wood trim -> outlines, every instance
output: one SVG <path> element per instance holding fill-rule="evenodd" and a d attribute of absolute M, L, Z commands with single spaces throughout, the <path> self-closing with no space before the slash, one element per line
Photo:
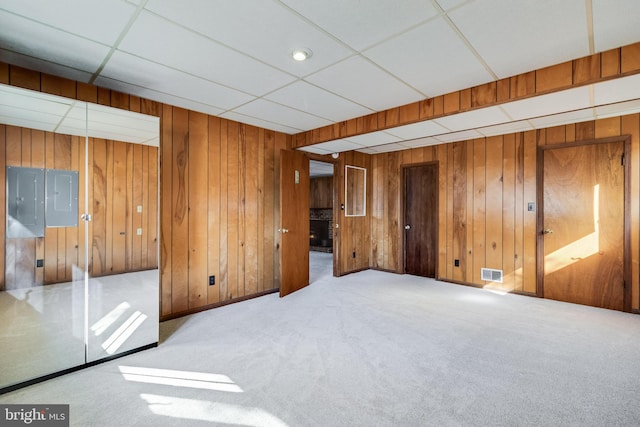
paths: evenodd
<path fill-rule="evenodd" d="M 537 146 L 537 204 L 538 208 L 536 219 L 536 251 L 537 255 L 536 264 L 537 273 L 536 292 L 537 297 L 544 298 L 544 256 L 543 235 L 541 231 L 544 226 L 544 208 L 543 204 L 544 196 L 543 180 L 544 168 L 544 152 L 551 149 L 575 147 L 596 144 L 602 144 L 620 142 L 624 143 L 624 154 L 625 158 L 624 171 L 624 239 L 623 279 L 625 284 L 624 291 L 623 311 L 631 313 L 632 307 L 631 243 L 631 169 L 630 164 L 631 152 L 631 135 L 622 135 L 618 136 L 584 140 L 574 142 Z"/>
<path fill-rule="evenodd" d="M 296 134 L 292 138 L 292 147 L 298 148 L 328 141 L 386 129 L 482 108 L 493 106 L 586 85 L 615 79 L 640 73 L 640 62 L 637 58 L 640 50 L 640 42 L 558 64 L 496 81 L 449 93 L 432 98 L 392 108 L 379 112 Z"/>
<path fill-rule="evenodd" d="M 172 313 L 168 315 L 160 315 L 160 322 L 162 322 L 197 313 L 211 309 L 216 308 L 235 303 L 249 300 L 271 294 L 279 292 L 279 288 L 275 288 L 256 293 L 223 301 L 189 309 L 181 312 Z"/>

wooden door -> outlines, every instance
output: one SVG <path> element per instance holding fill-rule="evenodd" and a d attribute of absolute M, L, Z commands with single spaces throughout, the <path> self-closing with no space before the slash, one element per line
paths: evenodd
<path fill-rule="evenodd" d="M 437 254 L 438 250 L 437 246 L 438 212 L 437 206 L 438 170 L 436 163 L 422 165 L 403 168 L 404 204 L 404 255 L 405 273 L 434 278 L 436 277 Z"/>
<path fill-rule="evenodd" d="M 543 179 L 542 186 L 543 196 L 542 225 L 539 238 L 543 256 L 543 276 L 542 293 L 545 298 L 618 310 L 625 309 L 625 242 L 628 237 L 625 232 L 625 187 L 626 177 L 623 159 L 626 143 L 620 141 L 544 149 L 542 163 Z"/>
<path fill-rule="evenodd" d="M 280 251 L 280 297 L 285 296 L 308 285 L 309 281 L 309 191 L 310 187 L 309 168 L 309 160 L 304 153 L 296 151 L 281 150 L 280 169 L 280 234 L 281 238 Z"/>

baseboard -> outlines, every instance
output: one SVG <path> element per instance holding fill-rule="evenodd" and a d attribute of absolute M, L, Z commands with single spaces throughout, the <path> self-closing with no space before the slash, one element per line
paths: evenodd
<path fill-rule="evenodd" d="M 116 355 L 110 356 L 94 361 L 66 369 L 18 383 L 2 388 L 0 388 L 0 395 L 42 382 L 94 366 L 113 360 L 156 347 L 158 346 L 158 341 L 147 345 L 123 352 Z"/>
<path fill-rule="evenodd" d="M 632 309 L 632 313 L 635 314 L 640 314 L 640 309 Z"/>
<path fill-rule="evenodd" d="M 279 292 L 279 288 L 271 289 L 270 290 L 264 291 L 258 293 L 232 299 L 221 302 L 210 304 L 195 308 L 179 312 L 164 316 L 160 316 L 160 322 L 170 320 L 204 311 L 211 309 L 216 308 L 235 303 L 244 301 L 274 293 Z"/>

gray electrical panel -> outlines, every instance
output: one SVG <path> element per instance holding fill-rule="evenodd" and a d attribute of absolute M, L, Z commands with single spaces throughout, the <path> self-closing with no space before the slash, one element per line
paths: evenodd
<path fill-rule="evenodd" d="M 46 169 L 46 227 L 74 227 L 78 225 L 78 172 L 66 170 Z"/>
<path fill-rule="evenodd" d="M 7 170 L 7 238 L 20 238 L 43 237 L 45 224 L 45 202 L 44 169 L 16 167 L 7 166 Z"/>

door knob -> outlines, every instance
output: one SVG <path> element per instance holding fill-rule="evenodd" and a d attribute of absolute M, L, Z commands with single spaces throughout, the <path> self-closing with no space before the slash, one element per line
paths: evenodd
<path fill-rule="evenodd" d="M 289 231 L 289 230 L 285 228 L 280 228 L 279 227 L 278 232 L 282 233 L 282 234 L 290 232 Z"/>
<path fill-rule="evenodd" d="M 404 229 L 406 230 L 410 230 L 411 228 L 412 227 L 408 224 L 406 225 L 405 225 Z"/>
<path fill-rule="evenodd" d="M 548 228 L 544 229 L 543 228 L 542 234 L 552 234 L 553 232 L 553 230 Z"/>

